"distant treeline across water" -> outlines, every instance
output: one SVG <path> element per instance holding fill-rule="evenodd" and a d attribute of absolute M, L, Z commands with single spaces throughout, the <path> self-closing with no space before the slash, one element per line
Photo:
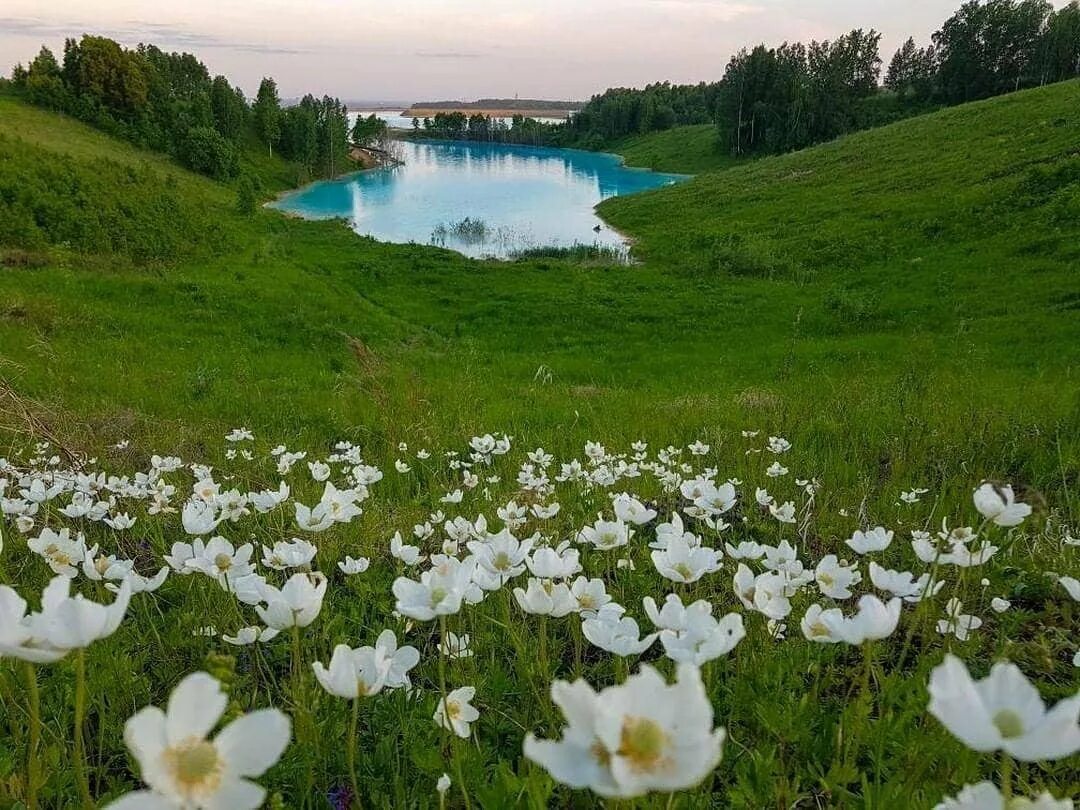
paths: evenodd
<path fill-rule="evenodd" d="M 415 137 L 604 149 L 627 137 L 688 125 L 715 124 L 718 148 L 736 155 L 785 152 L 937 108 L 1080 76 L 1080 2 L 1075 0 L 1057 11 L 1048 0 L 970 0 L 949 17 L 924 47 L 909 38 L 891 58 L 882 79 L 881 36 L 876 30 L 856 29 L 832 40 L 740 49 L 730 60 L 721 80 L 690 85 L 653 84 L 641 89 L 612 88 L 584 103 L 523 99 L 424 102 L 443 111 L 412 123 Z M 337 98 L 306 96 L 295 106 L 282 106 L 273 79 L 265 79 L 251 102 L 223 76 L 211 77 L 205 66 L 190 54 L 166 53 L 151 45 L 129 50 L 104 37 L 68 39 L 61 62 L 45 47 L 28 66 L 17 65 L 8 86 L 31 102 L 68 113 L 149 148 L 167 152 L 195 170 L 223 179 L 237 174 L 242 144 L 252 139 L 300 165 L 305 175 L 333 174 L 345 167 L 349 143 L 375 142 L 386 137 L 386 127 L 370 115 L 349 128 L 346 107 Z M 474 111 L 489 110 L 576 110 L 566 122 L 542 121 L 519 114 L 503 121 Z"/>

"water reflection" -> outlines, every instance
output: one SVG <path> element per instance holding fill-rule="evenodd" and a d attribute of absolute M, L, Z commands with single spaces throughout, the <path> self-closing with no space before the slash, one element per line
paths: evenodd
<path fill-rule="evenodd" d="M 580 244 L 622 248 L 624 240 L 598 220 L 592 208 L 607 197 L 636 193 L 686 179 L 682 177 L 624 168 L 616 156 L 571 150 L 462 142 L 405 142 L 403 146 L 405 166 L 366 172 L 306 187 L 277 201 L 275 207 L 312 218 L 348 218 L 357 232 L 390 242 L 439 243 L 473 256 L 507 256 L 524 249 L 549 246 L 566 247 Z"/>

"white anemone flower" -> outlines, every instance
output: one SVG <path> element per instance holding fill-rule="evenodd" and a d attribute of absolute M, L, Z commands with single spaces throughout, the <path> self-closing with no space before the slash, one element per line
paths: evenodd
<path fill-rule="evenodd" d="M 259 642 L 266 642 L 271 640 L 279 634 L 279 631 L 273 628 L 262 628 L 258 626 L 247 626 L 239 629 L 235 636 L 230 636 L 223 633 L 221 637 L 223 641 L 235 646 L 247 646 Z"/>
<path fill-rule="evenodd" d="M 438 651 L 449 659 L 454 660 L 469 658 L 473 656 L 473 652 L 470 646 L 470 635 L 466 633 L 461 634 L 460 636 L 452 631 L 447 631 L 442 641 L 437 644 Z"/>
<path fill-rule="evenodd" d="M 435 568 L 422 572 L 419 581 L 399 576 L 391 586 L 396 599 L 396 610 L 401 614 L 420 621 L 430 621 L 437 616 L 456 614 L 460 609 L 467 592 L 472 585 L 472 578 L 476 565 L 475 558 L 469 558 L 457 565 L 447 565 L 440 570 Z"/>
<path fill-rule="evenodd" d="M 255 610 L 264 624 L 278 630 L 285 630 L 294 627 L 304 628 L 310 625 L 320 613 L 327 586 L 326 576 L 319 572 L 293 574 L 281 589 L 262 582 L 261 591 L 261 604 L 255 605 Z"/>
<path fill-rule="evenodd" d="M 868 641 L 884 639 L 894 632 L 898 624 L 902 603 L 900 599 L 895 597 L 887 603 L 883 603 L 877 596 L 865 595 L 858 601 L 858 611 L 851 617 L 838 616 L 827 611 L 823 612 L 820 618 L 839 639 L 853 645 L 860 645 Z"/>
<path fill-rule="evenodd" d="M 470 685 L 452 690 L 445 698 L 440 699 L 433 717 L 436 724 L 441 728 L 451 731 L 459 737 L 467 739 L 470 735 L 470 724 L 479 718 L 479 711 L 469 703 L 475 696 L 475 688 Z"/>
<path fill-rule="evenodd" d="M 880 526 L 866 531 L 855 531 L 850 539 L 845 543 L 858 554 L 865 554 L 886 550 L 892 542 L 895 533 Z"/>
<path fill-rule="evenodd" d="M 288 717 L 277 709 L 262 709 L 240 717 L 229 724 L 212 740 L 207 737 L 225 712 L 227 697 L 218 681 L 206 673 L 198 672 L 185 677 L 171 693 L 166 712 L 154 706 L 144 707 L 126 722 L 123 739 L 139 765 L 142 779 L 150 789 L 129 793 L 108 806 L 107 810 L 212 810 L 254 810 L 262 805 L 266 790 L 249 779 L 262 775 L 279 760 L 291 737 L 291 725 Z"/>
<path fill-rule="evenodd" d="M 384 686 L 389 662 L 380 659 L 373 648 L 352 649 L 347 644 L 337 644 L 334 649 L 329 665 L 325 666 L 320 662 L 313 662 L 312 667 L 316 679 L 326 692 L 337 697 L 352 700 L 362 697 L 370 697 L 381 691 Z"/>
<path fill-rule="evenodd" d="M 542 579 L 529 577 L 526 590 L 519 587 L 513 589 L 514 597 L 523 611 L 535 615 L 545 615 L 558 618 L 573 612 L 579 606 L 566 582 L 557 583 L 550 579 Z"/>
<path fill-rule="evenodd" d="M 861 574 L 855 565 L 848 566 L 842 561 L 838 561 L 836 555 L 830 554 L 822 558 L 814 572 L 814 578 L 822 594 L 834 599 L 849 599 L 853 595 L 851 587 L 860 583 L 862 578 Z"/>
<path fill-rule="evenodd" d="M 684 537 L 671 537 L 665 550 L 655 550 L 651 552 L 651 558 L 658 572 L 666 578 L 679 583 L 694 583 L 706 574 L 720 570 L 722 553 L 716 550 L 700 546 L 691 547 Z"/>
<path fill-rule="evenodd" d="M 597 550 L 610 550 L 627 545 L 634 532 L 620 517 L 613 521 L 598 519 L 593 525 L 583 527 L 577 536 L 577 542 L 594 546 Z"/>
<path fill-rule="evenodd" d="M 47 563 L 54 573 L 69 577 L 75 577 L 78 573 L 78 566 L 86 559 L 86 541 L 80 533 L 73 538 L 69 529 L 65 528 L 56 533 L 44 527 L 39 535 L 28 539 L 27 544 L 30 550 L 41 556 Z"/>
<path fill-rule="evenodd" d="M 667 656 L 674 661 L 690 663 L 699 666 L 729 653 L 745 636 L 745 630 L 741 614 L 732 612 L 718 620 L 712 616 L 712 605 L 702 600 L 690 606 L 686 611 L 686 626 L 682 631 L 664 630 L 659 635 Z"/>
<path fill-rule="evenodd" d="M 986 781 L 965 786 L 956 797 L 948 797 L 936 805 L 934 810 L 1073 810 L 1073 802 L 1068 799 L 1057 800 L 1050 793 L 1045 792 L 1033 798 L 1017 797 L 1007 800 L 992 782 Z"/>
<path fill-rule="evenodd" d="M 1035 687 L 1014 664 L 1002 662 L 994 664 L 988 677 L 979 681 L 973 680 L 963 662 L 954 656 L 946 655 L 944 662 L 932 671 L 929 686 L 930 699 L 929 712 L 968 747 L 979 752 L 1004 751 L 1018 760 L 1032 762 L 1065 758 L 1080 751 L 1080 692 L 1059 702 L 1048 711 Z"/>
<path fill-rule="evenodd" d="M 962 613 L 962 602 L 954 597 L 948 600 L 945 607 L 945 618 L 938 621 L 936 626 L 938 632 L 944 635 L 952 634 L 960 641 L 966 641 L 971 632 L 981 627 L 983 623 L 982 619 L 976 616 Z"/>
<path fill-rule="evenodd" d="M 667 792 L 692 788 L 704 780 L 720 761 L 725 732 L 722 728 L 713 729 L 713 711 L 697 668 L 689 664 L 679 664 L 676 682 L 669 686 L 653 668 L 644 666 L 624 683 L 596 692 L 584 681 L 556 681 L 551 688 L 552 699 L 568 720 L 560 740 L 539 740 L 529 733 L 524 742 L 524 756 L 545 768 L 556 781 L 574 788 L 587 788 L 604 797 L 621 798 L 638 796 L 653 790 Z"/>
<path fill-rule="evenodd" d="M 624 492 L 616 496 L 613 500 L 613 507 L 617 519 L 625 523 L 641 526 L 653 520 L 657 515 L 656 511 L 647 507 L 637 499 L 629 494 Z"/>
<path fill-rule="evenodd" d="M 1008 485 L 997 485 L 986 481 L 976 489 L 973 495 L 973 501 L 976 508 L 983 517 L 1002 527 L 1011 527 L 1019 525 L 1032 511 L 1031 505 L 1016 502 L 1012 487 Z"/>
<path fill-rule="evenodd" d="M 345 560 L 338 562 L 338 567 L 344 575 L 351 576 L 363 573 L 368 570 L 371 561 L 365 557 L 356 558 L 346 555 Z"/>
<path fill-rule="evenodd" d="M 612 602 L 605 605 L 597 612 L 595 617 L 582 620 L 582 633 L 590 643 L 606 651 L 623 657 L 640 655 L 654 643 L 659 634 L 655 633 L 642 637 L 637 623 L 633 618 L 624 616 L 625 610 L 622 606 Z"/>

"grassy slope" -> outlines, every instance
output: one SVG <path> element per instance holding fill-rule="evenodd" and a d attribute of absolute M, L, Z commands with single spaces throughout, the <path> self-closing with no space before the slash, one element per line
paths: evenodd
<path fill-rule="evenodd" d="M 694 174 L 722 169 L 734 165 L 737 161 L 720 148 L 716 129 L 713 125 L 680 126 L 666 131 L 630 137 L 614 141 L 604 149 L 624 156 L 628 165 L 647 168 L 658 171 Z"/>
<path fill-rule="evenodd" d="M 233 193 L 66 120 L 27 108 L 0 107 L 0 135 L 34 134 L 6 160 L 24 160 L 29 148 L 83 176 L 114 173 L 116 161 L 175 176 L 181 216 L 198 210 L 217 221 L 225 239 L 197 258 L 143 267 L 125 257 L 80 256 L 58 248 L 41 268 L 0 267 L 0 373 L 17 391 L 42 403 L 57 433 L 92 447 L 131 438 L 128 454 L 109 452 L 105 463 L 134 469 L 151 449 L 214 461 L 226 428 L 248 423 L 267 446 L 279 439 L 317 453 L 338 437 L 364 441 L 365 455 L 387 468 L 399 439 L 457 448 L 470 431 L 506 429 L 519 444 L 578 452 L 585 436 L 618 445 L 642 436 L 654 445 L 703 435 L 747 482 L 763 460 L 742 454 L 737 429 L 753 427 L 789 436 L 796 446 L 783 462 L 824 480 L 812 542 L 836 548 L 856 518 L 839 518 L 840 506 L 899 529 L 907 517 L 895 500 L 900 487 L 933 486 L 931 516 L 970 514 L 970 486 L 980 475 L 1007 476 L 1022 486 L 1047 489 L 1056 508 L 1067 508 L 1078 477 L 1076 220 L 1073 166 L 1080 86 L 1073 84 L 954 111 L 806 152 L 701 177 L 678 189 L 608 204 L 603 213 L 640 238 L 643 266 L 589 270 L 560 263 L 483 264 L 430 248 L 374 244 L 334 224 L 235 214 Z M 925 807 L 993 769 L 992 760 L 967 751 L 926 716 L 925 678 L 943 640 L 920 632 L 913 645 L 935 650 L 895 670 L 896 646 L 881 646 L 877 686 L 884 713 L 868 722 L 850 696 L 861 666 L 855 649 L 761 644 L 759 617 L 753 617 L 758 642 L 710 668 L 710 686 L 731 737 L 716 779 L 696 794 L 680 794 L 679 806 Z M 92 703 L 114 722 L 97 726 L 94 761 L 108 760 L 107 791 L 129 785 L 117 722 L 135 707 L 162 698 L 169 674 L 232 664 L 191 632 L 235 607 L 212 585 L 192 602 L 173 580 L 157 601 L 169 619 L 141 610 L 92 655 Z M 547 726 L 546 707 L 521 689 L 536 663 L 486 626 L 473 638 L 480 653 L 469 682 L 481 682 L 484 746 L 467 746 L 465 769 L 483 806 L 598 806 L 585 795 L 561 791 L 545 802 L 548 781 L 537 770 L 518 766 L 522 728 Z M 1008 653 L 1056 699 L 1074 687 L 1069 663 L 1071 612 L 1027 571 L 1004 574 L 986 593 L 1008 592 L 1018 606 L 963 651 L 981 664 L 1008 637 Z M 374 801 L 417 804 L 445 766 L 428 712 L 406 711 L 383 699 L 365 710 L 361 776 Z M 336 586 L 308 644 L 326 654 L 331 639 L 368 640 L 389 609 L 387 582 L 374 573 L 353 586 Z M 413 478 L 387 476 L 385 501 L 370 504 L 362 527 L 322 541 L 323 554 L 381 543 L 390 530 L 420 520 L 449 482 L 431 472 L 429 504 L 411 490 Z M 57 719 L 45 735 L 51 800 L 73 794 Z M 69 717 L 70 667 L 42 669 L 46 718 Z M 307 754 L 298 744 L 265 781 L 294 805 Z M 1020 781 L 1071 788 L 1076 770 L 1066 762 L 1020 769 Z M 320 697 L 313 702 L 323 740 L 342 740 L 346 712 L 338 702 Z M 318 750 L 320 786 L 341 777 L 341 745 Z M 1051 565 L 1014 546 L 1004 553 L 1034 571 Z M 731 600 L 729 570 L 707 585 L 707 595 Z M 279 673 L 287 670 L 286 644 L 269 652 Z M 16 694 L 15 670 L 2 668 L 3 694 Z M 629 593 L 645 592 L 650 575 L 641 565 Z M 253 693 L 250 671 L 239 672 L 237 694 Z M 0 757 L 0 774 L 14 778 L 16 756 Z M 606 662 L 591 660 L 588 673 L 611 680 Z M 12 421 L 0 399 L 0 425 Z"/>
<path fill-rule="evenodd" d="M 678 438 L 684 433 L 755 425 L 802 435 L 835 479 L 857 486 L 867 467 L 886 463 L 885 479 L 944 478 L 964 456 L 985 471 L 1052 486 L 1058 475 L 1056 451 L 1019 439 L 1077 425 L 1076 219 L 1067 216 L 1072 185 L 1021 206 L 1016 189 L 1040 166 L 1054 166 L 1076 141 L 1076 83 L 947 112 L 794 155 L 707 175 L 679 188 L 606 204 L 603 214 L 639 239 L 645 265 L 596 270 L 549 262 L 484 264 L 425 247 L 377 245 L 331 223 L 301 223 L 265 211 L 248 220 L 232 212 L 233 193 L 162 162 L 162 170 L 177 174 L 189 203 L 214 212 L 234 245 L 207 259 L 151 269 L 71 256 L 36 270 L 6 269 L 0 277 L 0 346 L 17 390 L 52 407 L 78 436 L 191 442 L 195 425 L 240 423 L 323 441 L 342 435 L 395 442 L 406 429 L 436 437 L 501 427 L 538 441 L 576 443 L 586 436 Z M 32 133 L 33 145 L 89 172 L 100 159 L 160 162 L 70 121 L 23 107 L 18 116 L 0 115 L 0 133 Z"/>

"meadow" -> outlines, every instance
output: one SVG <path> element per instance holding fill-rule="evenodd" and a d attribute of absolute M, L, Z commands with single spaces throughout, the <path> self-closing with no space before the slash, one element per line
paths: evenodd
<path fill-rule="evenodd" d="M 1080 794 L 1075 742 L 1080 510 L 1080 81 L 948 109 L 795 153 L 728 166 L 704 127 L 643 136 L 621 149 L 631 163 L 701 174 L 683 186 L 603 203 L 600 215 L 634 239 L 635 264 L 606 266 L 547 257 L 484 263 L 429 246 L 376 244 L 333 222 L 311 223 L 238 207 L 237 192 L 64 118 L 0 96 L 0 392 L 5 518 L 0 578 L 36 611 L 51 577 L 74 573 L 73 588 L 99 604 L 131 596 L 123 621 L 96 639 L 57 639 L 65 608 L 24 625 L 8 592 L 0 667 L 0 803 L 16 807 L 102 806 L 144 783 L 208 791 L 220 762 L 189 745 L 154 784 L 154 764 L 124 743 L 124 721 L 145 706 L 164 706 L 185 675 L 203 670 L 225 685 L 228 719 L 273 706 L 289 717 L 290 745 L 246 765 L 276 807 L 930 807 L 985 779 L 1016 796 Z M 1068 699 L 1052 729 L 990 712 L 996 740 L 975 740 L 932 698 L 965 684 L 949 654 L 982 679 L 995 661 L 1014 661 L 1049 704 Z M 580 677 L 597 689 L 624 682 L 631 694 L 606 697 L 609 727 L 587 790 L 525 738 L 559 739 L 567 720 L 550 699 L 551 681 Z M 408 689 L 380 641 L 334 688 L 360 681 L 372 695 L 351 701 L 326 689 L 311 664 L 328 665 L 336 645 L 371 646 L 385 629 L 416 652 Z M 645 663 L 681 684 L 649 724 L 628 713 Z M 472 686 L 478 717 L 461 737 L 432 719 L 442 694 Z M 682 732 L 695 751 L 711 751 L 713 726 L 726 729 L 719 763 L 674 752 L 667 782 L 652 768 Z M 244 161 L 267 195 L 286 187 L 292 167 L 251 151 Z M 29 647 L 61 654 L 29 670 L 12 651 Z M 446 631 L 468 636 L 469 656 L 440 654 Z M 659 614 L 668 593 L 705 608 Z M 205 681 L 192 687 L 210 706 L 226 703 Z M 674 730 L 663 708 L 696 707 Z M 268 740 L 280 735 L 282 717 L 263 714 Z M 964 807 L 993 807 L 985 788 Z M 1057 743 L 1033 754 L 1015 740 Z"/>

